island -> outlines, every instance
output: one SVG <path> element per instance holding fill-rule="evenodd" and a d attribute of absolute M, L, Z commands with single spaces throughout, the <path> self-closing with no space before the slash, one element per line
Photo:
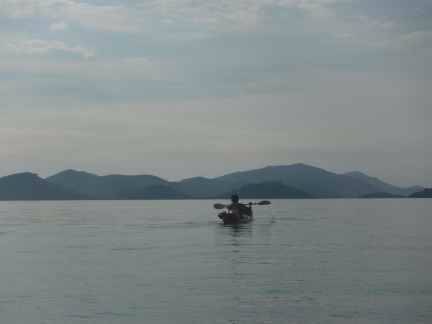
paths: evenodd
<path fill-rule="evenodd" d="M 423 190 L 418 192 L 413 193 L 410 197 L 413 198 L 432 198 L 432 188 L 427 188 Z"/>

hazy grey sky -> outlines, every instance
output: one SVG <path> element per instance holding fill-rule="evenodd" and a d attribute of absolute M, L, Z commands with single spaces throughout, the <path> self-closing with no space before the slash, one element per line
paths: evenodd
<path fill-rule="evenodd" d="M 151 173 L 174 179 L 195 175 L 214 176 L 231 171 L 274 164 L 307 163 L 340 172 L 360 170 L 398 184 L 432 185 L 432 15 L 432 1 L 426 0 L 106 0 L 0 0 L 0 175 L 27 170 L 49 175 L 66 168 L 76 168 L 98 173 Z"/>

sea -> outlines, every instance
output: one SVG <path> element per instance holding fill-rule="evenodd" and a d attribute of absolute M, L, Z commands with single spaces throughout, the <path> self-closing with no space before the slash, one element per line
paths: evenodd
<path fill-rule="evenodd" d="M 254 209 L 255 219 L 252 223 L 236 226 L 224 226 L 218 219 L 212 204 L 219 201 L 90 201 L 50 202 L 0 202 L 0 324 L 46 324 L 113 323 L 117 324 L 168 323 L 190 324 L 283 323 L 432 323 L 432 200 L 396 199 L 340 200 L 273 200 L 271 206 L 258 206 Z"/>

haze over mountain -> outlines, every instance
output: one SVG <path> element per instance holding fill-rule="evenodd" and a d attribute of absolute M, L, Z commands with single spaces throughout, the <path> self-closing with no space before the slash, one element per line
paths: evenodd
<path fill-rule="evenodd" d="M 423 188 L 419 186 L 414 186 L 406 188 L 401 188 L 387 183 L 375 177 L 371 177 L 363 173 L 358 171 L 353 172 L 345 173 L 345 175 L 353 178 L 359 180 L 363 181 L 370 184 L 379 189 L 381 193 L 389 193 L 396 196 L 406 196 L 411 194 L 414 192 L 422 190 Z"/>
<path fill-rule="evenodd" d="M 0 200 L 27 199 L 43 200 L 50 199 L 198 199 L 228 197 L 231 192 L 238 192 L 242 197 L 259 198 L 353 198 L 381 195 L 379 196 L 407 196 L 422 189 L 421 187 L 400 188 L 358 172 L 343 174 L 338 174 L 304 164 L 295 164 L 282 166 L 269 166 L 264 168 L 227 174 L 220 177 L 212 178 L 196 177 L 174 182 L 152 175 L 111 175 L 101 176 L 82 171 L 66 170 L 42 180 L 36 174 L 26 173 L 0 178 Z"/>

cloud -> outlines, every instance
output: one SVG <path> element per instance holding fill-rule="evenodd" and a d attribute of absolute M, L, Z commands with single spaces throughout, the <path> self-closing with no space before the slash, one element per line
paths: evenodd
<path fill-rule="evenodd" d="M 175 68 L 167 62 L 154 60 L 144 57 L 137 57 L 135 58 L 126 58 L 104 59 L 100 58 L 92 60 L 54 61 L 48 60 L 26 60 L 24 63 L 21 59 L 4 62 L 0 62 L 0 73 L 9 73 L 13 72 L 17 75 L 27 76 L 35 74 L 46 77 L 48 79 L 77 79 L 81 81 L 86 80 L 93 82 L 100 82 L 119 81 L 132 83 L 146 80 L 153 81 L 171 80 L 175 78 Z M 55 47 L 55 44 L 45 46 L 50 48 Z M 66 45 L 63 44 L 56 47 L 63 47 Z"/>
<path fill-rule="evenodd" d="M 62 31 L 67 29 L 68 28 L 68 24 L 66 22 L 62 21 L 60 22 L 56 22 L 51 24 L 50 26 L 50 30 L 53 31 Z"/>
<path fill-rule="evenodd" d="M 236 31 L 249 32 L 264 28 L 282 11 L 294 11 L 295 14 L 304 15 L 306 31 L 325 32 L 342 40 L 360 38 L 386 38 L 388 32 L 397 30 L 396 24 L 414 24 L 424 7 L 428 16 L 432 7 L 427 5 L 426 0 L 413 0 L 408 7 L 405 0 L 381 0 L 379 4 L 371 0 L 194 0 L 155 0 L 139 1 L 135 0 L 112 2 L 108 4 L 93 0 L 2 0 L 0 4 L 0 15 L 13 19 L 46 18 L 51 30 L 62 30 L 69 26 L 76 25 L 89 29 L 112 32 L 145 33 L 151 34 L 163 31 L 163 35 L 178 34 L 182 32 L 189 36 L 194 31 L 215 33 Z M 410 12 L 410 22 L 404 21 L 403 12 Z M 289 21 L 284 22 L 289 25 Z"/>
<path fill-rule="evenodd" d="M 330 12 L 330 7 L 345 0 L 234 0 L 150 0 L 142 2 L 129 2 L 121 4 L 104 5 L 76 0 L 2 0 L 0 7 L 0 15 L 12 18 L 44 17 L 53 20 L 62 21 L 66 23 L 75 24 L 88 28 L 106 31 L 133 32 L 146 31 L 148 27 L 158 23 L 167 26 L 171 26 L 175 24 L 192 25 L 199 25 L 212 31 L 230 31 L 235 30 L 244 31 L 255 29 L 266 15 L 269 9 L 282 8 L 297 9 L 317 15 L 322 15 Z M 50 25 L 55 28 L 54 24 Z"/>
<path fill-rule="evenodd" d="M 169 24 L 182 23 L 204 26 L 212 31 L 247 31 L 252 30 L 264 23 L 264 19 L 271 9 L 285 8 L 302 10 L 310 12 L 318 10 L 324 11 L 326 6 L 342 0 L 217 0 L 213 1 L 201 0 L 166 0 L 162 1 L 152 0 L 137 4 L 137 8 L 142 15 L 154 17 L 158 17 Z"/>
<path fill-rule="evenodd" d="M 0 7 L 0 16 L 4 16 L 17 19 L 22 18 L 42 17 L 54 20 L 60 20 L 66 23 L 77 24 L 84 27 L 105 31 L 137 31 L 137 27 L 131 16 L 131 12 L 127 7 L 120 5 L 97 5 L 80 1 L 66 0 L 2 0 Z"/>
<path fill-rule="evenodd" d="M 214 30 L 239 29 L 245 30 L 256 25 L 261 13 L 266 7 L 278 4 L 281 0 L 217 0 L 213 1 L 199 0 L 152 0 L 135 3 L 105 5 L 95 4 L 90 1 L 85 2 L 78 0 L 2 0 L 0 7 L 0 15 L 17 19 L 22 18 L 41 17 L 72 24 L 77 24 L 86 28 L 105 31 L 132 32 L 144 31 L 155 23 L 169 26 L 176 23 L 198 25 Z M 288 1 L 283 1 L 295 3 L 298 1 Z"/>
<path fill-rule="evenodd" d="M 163 161 L 184 161 L 194 173 L 201 164 L 206 172 L 214 167 L 222 174 L 225 168 L 234 168 L 234 164 L 217 164 L 217 156 L 199 160 L 209 148 L 221 156 L 237 159 L 239 167 L 244 168 L 251 161 L 267 163 L 286 162 L 293 158 L 302 160 L 301 151 L 312 152 L 308 159 L 318 161 L 327 150 L 329 165 L 338 165 L 331 153 L 349 156 L 353 150 L 371 158 L 380 150 L 405 150 L 398 160 L 407 161 L 412 155 L 407 151 L 414 147 L 421 155 L 432 138 L 425 122 L 430 120 L 431 84 L 429 62 L 432 41 L 430 11 L 420 9 L 427 0 L 146 0 L 0 0 L 0 96 L 2 100 L 0 126 L 2 148 L 3 170 L 15 168 L 18 163 L 36 165 L 38 160 L 45 171 L 61 167 L 52 161 L 73 155 L 73 165 L 80 168 L 80 161 L 86 161 L 98 171 L 106 166 L 102 161 L 110 161 L 114 171 L 147 168 L 150 156 L 157 171 Z M 232 154 L 245 149 L 262 154 Z M 183 143 L 189 143 L 193 152 L 177 152 L 185 149 Z M 383 159 L 382 165 L 385 169 L 393 159 Z M 345 166 L 355 169 L 355 162 Z M 99 147 L 96 156 L 93 147 Z"/>
<path fill-rule="evenodd" d="M 43 55 L 48 54 L 51 52 L 62 52 L 80 56 L 81 57 L 87 59 L 91 58 L 95 55 L 93 51 L 79 46 L 70 46 L 60 41 L 51 41 L 35 39 L 25 40 L 10 42 L 6 44 L 5 49 L 14 52 L 18 54 L 31 55 Z"/>

